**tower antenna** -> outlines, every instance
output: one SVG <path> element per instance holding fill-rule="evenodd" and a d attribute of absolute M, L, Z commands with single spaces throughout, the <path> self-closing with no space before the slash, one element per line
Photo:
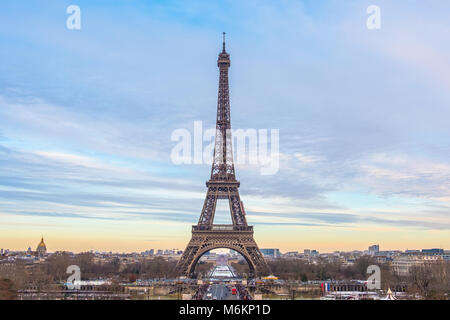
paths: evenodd
<path fill-rule="evenodd" d="M 225 34 L 227 33 L 223 32 L 223 52 L 225 52 Z"/>

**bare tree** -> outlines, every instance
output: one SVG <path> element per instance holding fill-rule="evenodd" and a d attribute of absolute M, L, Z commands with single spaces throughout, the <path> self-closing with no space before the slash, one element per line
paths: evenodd
<path fill-rule="evenodd" d="M 17 299 L 17 290 L 12 280 L 8 279 L 0 279 L 0 300 L 13 300 Z"/>
<path fill-rule="evenodd" d="M 445 261 L 441 261 L 437 262 L 430 262 L 415 266 L 410 269 L 410 283 L 414 286 L 410 289 L 412 293 L 418 293 L 425 299 L 448 299 L 450 291 L 450 263 Z"/>

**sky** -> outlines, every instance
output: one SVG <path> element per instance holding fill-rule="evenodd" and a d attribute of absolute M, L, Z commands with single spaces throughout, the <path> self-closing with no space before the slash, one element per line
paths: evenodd
<path fill-rule="evenodd" d="M 221 51 L 222 32 L 227 31 L 227 50 L 231 56 L 230 83 L 232 128 L 279 129 L 280 168 L 275 175 L 262 175 L 253 166 L 235 165 L 248 223 L 255 226 L 255 238 L 261 248 L 279 248 L 282 252 L 316 249 L 321 252 L 361 250 L 378 243 L 382 249 L 450 248 L 450 29 L 448 0 L 404 1 L 361 0 L 201 1 L 75 0 L 71 1 L 1 0 L 0 13 L 0 247 L 18 251 L 36 247 L 42 235 L 49 250 L 137 252 L 153 248 L 184 249 L 190 238 L 191 224 L 196 224 L 203 204 L 211 164 L 174 164 L 170 155 L 176 143 L 170 139 L 175 129 L 193 130 L 194 121 L 202 121 L 205 127 L 215 126 L 218 81 L 217 54 Z M 68 30 L 66 7 L 74 4 L 81 8 L 81 30 Z M 381 10 L 381 30 L 369 30 L 366 25 L 368 5 L 378 5 Z M 216 221 L 227 222 L 226 208 L 221 204 Z"/>

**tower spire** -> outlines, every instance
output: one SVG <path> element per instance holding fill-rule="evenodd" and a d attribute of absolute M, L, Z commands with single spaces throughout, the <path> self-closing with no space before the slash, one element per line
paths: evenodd
<path fill-rule="evenodd" d="M 230 66 L 230 55 L 225 50 L 225 32 L 223 32 L 223 51 L 219 54 L 218 61 L 219 73 L 220 71 L 219 79 L 218 100 L 217 109 L 216 134 L 213 166 L 212 164 L 211 179 L 214 180 L 235 180 L 234 165 L 233 163 L 232 150 L 230 115 L 229 85 L 228 76 L 228 70 Z"/>

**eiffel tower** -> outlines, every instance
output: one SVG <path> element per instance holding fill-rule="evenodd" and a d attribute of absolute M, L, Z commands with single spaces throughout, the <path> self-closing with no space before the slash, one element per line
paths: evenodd
<path fill-rule="evenodd" d="M 240 199 L 238 188 L 241 184 L 236 179 L 232 153 L 228 72 L 230 65 L 230 57 L 225 48 L 225 33 L 223 33 L 223 49 L 218 58 L 218 65 L 220 72 L 218 95 L 215 147 L 210 180 L 206 182 L 207 190 L 206 197 L 198 223 L 192 227 L 192 237 L 176 267 L 176 274 L 195 278 L 195 266 L 202 255 L 211 250 L 218 248 L 226 248 L 231 249 L 241 254 L 249 265 L 250 277 L 261 276 L 270 274 L 270 270 L 253 237 L 253 227 L 247 224 L 244 207 Z M 218 199 L 228 199 L 232 221 L 232 225 L 219 225 L 213 223 Z"/>

